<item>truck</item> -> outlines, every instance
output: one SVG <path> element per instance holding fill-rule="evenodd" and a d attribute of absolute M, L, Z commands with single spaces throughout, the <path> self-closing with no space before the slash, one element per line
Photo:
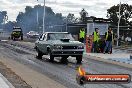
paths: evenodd
<path fill-rule="evenodd" d="M 21 28 L 22 27 L 13 27 L 13 29 L 11 35 L 11 39 L 14 40 L 21 38 L 19 39 L 23 40 L 23 32 Z"/>

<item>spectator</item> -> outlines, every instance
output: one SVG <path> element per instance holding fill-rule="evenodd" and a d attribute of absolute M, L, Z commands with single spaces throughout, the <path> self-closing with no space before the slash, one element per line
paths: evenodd
<path fill-rule="evenodd" d="M 111 28 L 108 28 L 108 32 L 105 33 L 105 38 L 106 44 L 104 50 L 104 54 L 105 54 L 107 50 L 109 55 L 110 54 L 112 53 L 112 42 L 114 38 L 113 32 Z"/>
<path fill-rule="evenodd" d="M 127 43 L 127 44 L 131 44 L 132 39 L 130 38 L 132 37 L 126 37 L 125 40 Z"/>

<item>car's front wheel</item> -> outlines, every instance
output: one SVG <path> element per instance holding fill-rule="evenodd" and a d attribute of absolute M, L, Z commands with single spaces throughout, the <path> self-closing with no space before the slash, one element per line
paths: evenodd
<path fill-rule="evenodd" d="M 23 36 L 21 36 L 21 40 L 23 40 Z"/>
<path fill-rule="evenodd" d="M 12 41 L 13 40 L 13 36 L 11 36 Z"/>
<path fill-rule="evenodd" d="M 80 56 L 76 56 L 77 64 L 81 64 L 82 62 L 82 55 L 78 55 Z"/>
<path fill-rule="evenodd" d="M 52 62 L 54 61 L 54 57 L 49 49 L 49 57 L 50 55 L 49 61 Z"/>
<path fill-rule="evenodd" d="M 37 50 L 38 53 L 37 58 L 38 59 L 42 59 L 43 53 L 41 51 Z"/>

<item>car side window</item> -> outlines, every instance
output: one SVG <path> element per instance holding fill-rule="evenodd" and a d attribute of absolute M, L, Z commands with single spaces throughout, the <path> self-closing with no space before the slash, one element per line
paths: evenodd
<path fill-rule="evenodd" d="M 47 34 L 45 34 L 45 36 L 43 38 L 44 41 L 47 41 Z"/>
<path fill-rule="evenodd" d="M 44 41 L 43 40 L 45 36 L 45 34 L 42 34 L 39 39 L 40 41 Z"/>

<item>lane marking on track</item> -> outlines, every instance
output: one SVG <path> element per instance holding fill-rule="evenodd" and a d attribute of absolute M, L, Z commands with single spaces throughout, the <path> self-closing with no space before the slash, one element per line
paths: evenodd
<path fill-rule="evenodd" d="M 4 76 L 0 73 L 0 88 L 15 88 Z"/>
<path fill-rule="evenodd" d="M 0 40 L 0 41 L 5 42 L 9 40 L 7 40 Z"/>

